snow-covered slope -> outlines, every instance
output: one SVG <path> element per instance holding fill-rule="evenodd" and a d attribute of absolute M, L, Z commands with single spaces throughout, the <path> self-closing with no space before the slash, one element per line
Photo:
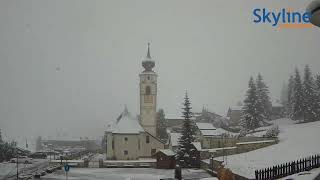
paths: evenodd
<path fill-rule="evenodd" d="M 279 164 L 295 160 L 312 155 L 319 154 L 320 152 L 320 121 L 316 122 L 300 124 L 294 124 L 291 120 L 285 119 L 280 119 L 273 122 L 279 126 L 280 130 L 279 139 L 279 143 L 271 146 L 246 153 L 239 154 L 228 156 L 225 164 L 234 172 L 240 175 L 250 178 L 254 178 L 254 172 L 256 169 L 260 169 Z M 222 157 L 220 157 L 216 160 L 222 160 Z"/>

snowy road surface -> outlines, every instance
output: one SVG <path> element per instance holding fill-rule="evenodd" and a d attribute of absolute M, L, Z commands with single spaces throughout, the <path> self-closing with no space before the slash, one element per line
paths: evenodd
<path fill-rule="evenodd" d="M 72 168 L 68 174 L 68 179 L 71 180 L 75 179 L 80 180 L 95 180 L 99 179 L 110 180 L 158 180 L 161 178 L 174 178 L 174 170 L 153 169 L 151 168 L 93 168 Z M 209 174 L 202 170 L 183 169 L 183 177 L 186 179 L 192 179 L 196 180 L 204 178 L 211 177 Z M 65 173 L 62 169 L 54 173 L 44 176 L 40 179 L 47 180 L 66 180 Z"/>
<path fill-rule="evenodd" d="M 42 159 L 34 159 L 32 164 L 19 164 L 19 174 L 26 174 L 31 173 L 35 171 L 39 168 L 40 169 L 44 168 L 48 166 L 48 160 Z M 16 165 L 17 164 L 13 163 L 3 162 L 5 163 L 0 163 L 0 179 L 8 179 L 12 178 L 15 179 L 16 175 Z"/>
<path fill-rule="evenodd" d="M 319 141 L 320 133 L 320 121 L 316 122 L 307 123 L 299 124 L 294 124 L 293 121 L 286 119 L 280 119 L 274 122 L 279 125 L 280 130 L 279 139 L 280 140 L 278 144 L 273 145 L 260 149 L 252 151 L 245 153 L 233 155 L 227 157 L 227 167 L 237 174 L 250 178 L 254 178 L 254 172 L 256 169 L 260 169 L 288 162 L 320 153 L 320 145 Z M 218 157 L 217 160 L 222 160 L 222 157 Z"/>

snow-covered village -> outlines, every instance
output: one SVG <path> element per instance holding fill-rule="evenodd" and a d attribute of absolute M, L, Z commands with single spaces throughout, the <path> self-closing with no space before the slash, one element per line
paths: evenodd
<path fill-rule="evenodd" d="M 0 83 L 0 180 L 27 179 L 61 180 L 68 179 L 93 180 L 97 179 L 118 180 L 267 180 L 275 179 L 290 180 L 320 180 L 320 67 L 319 54 L 320 0 L 246 1 L 190 1 L 180 0 L 164 1 L 132 0 L 116 1 L 89 1 L 75 0 L 65 1 L 31 0 L 22 1 L 2 0 L 0 4 Z"/>

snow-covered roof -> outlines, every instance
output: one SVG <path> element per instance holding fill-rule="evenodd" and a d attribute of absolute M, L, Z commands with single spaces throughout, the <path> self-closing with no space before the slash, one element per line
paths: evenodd
<path fill-rule="evenodd" d="M 223 134 L 229 134 L 230 132 L 225 130 L 221 128 L 217 128 L 215 127 L 210 123 L 196 123 L 196 125 L 200 131 L 203 136 L 221 136 Z"/>
<path fill-rule="evenodd" d="M 214 130 L 200 130 L 200 131 L 203 136 L 208 136 L 206 137 L 211 136 L 220 136 L 224 134 L 236 134 L 225 130 L 221 128 L 218 128 Z"/>
<path fill-rule="evenodd" d="M 174 151 L 173 151 L 170 149 L 160 149 L 159 151 L 168 156 L 174 156 L 175 155 Z"/>
<path fill-rule="evenodd" d="M 170 133 L 170 141 L 172 146 L 178 146 L 179 142 L 179 138 L 181 137 L 181 133 Z"/>
<path fill-rule="evenodd" d="M 197 125 L 198 129 L 203 130 L 215 130 L 216 128 L 210 123 L 196 123 L 196 127 Z"/>
<path fill-rule="evenodd" d="M 202 150 L 201 143 L 199 142 L 192 142 L 192 143 L 194 146 L 198 151 Z"/>
<path fill-rule="evenodd" d="M 117 123 L 113 129 L 112 133 L 119 134 L 139 134 L 140 132 L 144 132 L 144 130 L 139 123 L 137 119 L 137 118 L 132 117 L 130 113 L 128 111 L 126 107 L 125 109 L 122 113 L 117 122 Z"/>

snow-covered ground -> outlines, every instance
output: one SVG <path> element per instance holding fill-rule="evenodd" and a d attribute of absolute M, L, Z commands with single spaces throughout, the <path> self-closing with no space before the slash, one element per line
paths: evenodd
<path fill-rule="evenodd" d="M 264 168 L 279 164 L 288 162 L 320 153 L 320 145 L 319 141 L 320 133 L 320 121 L 316 122 L 306 123 L 300 124 L 296 124 L 292 121 L 287 119 L 280 119 L 273 122 L 278 125 L 280 130 L 279 139 L 279 143 L 271 146 L 256 150 L 245 153 L 233 155 L 227 157 L 226 166 L 230 169 L 237 174 L 250 178 L 254 178 L 254 172 L 255 170 Z M 219 157 L 215 159 L 222 161 L 223 157 Z"/>
<path fill-rule="evenodd" d="M 158 180 L 162 178 L 174 178 L 174 170 L 157 169 L 147 168 L 71 168 L 68 174 L 68 179 L 70 180 L 74 179 L 81 180 L 94 180 L 98 179 L 113 180 Z M 183 169 L 182 173 L 183 177 L 190 179 L 199 179 L 211 177 L 203 170 Z M 66 179 L 64 170 L 61 170 L 56 172 L 42 177 L 41 179 L 48 180 L 62 180 Z"/>
<path fill-rule="evenodd" d="M 307 172 L 303 172 L 299 173 L 289 176 L 288 176 L 284 178 L 279 179 L 281 180 L 286 180 L 290 179 L 295 180 L 317 180 L 319 179 L 315 179 L 320 173 L 320 168 L 318 168 Z"/>
<path fill-rule="evenodd" d="M 16 172 L 16 164 L 14 163 L 2 162 L 4 163 L 0 163 L 0 179 L 4 179 L 7 176 Z M 22 164 L 21 167 L 23 166 Z"/>

